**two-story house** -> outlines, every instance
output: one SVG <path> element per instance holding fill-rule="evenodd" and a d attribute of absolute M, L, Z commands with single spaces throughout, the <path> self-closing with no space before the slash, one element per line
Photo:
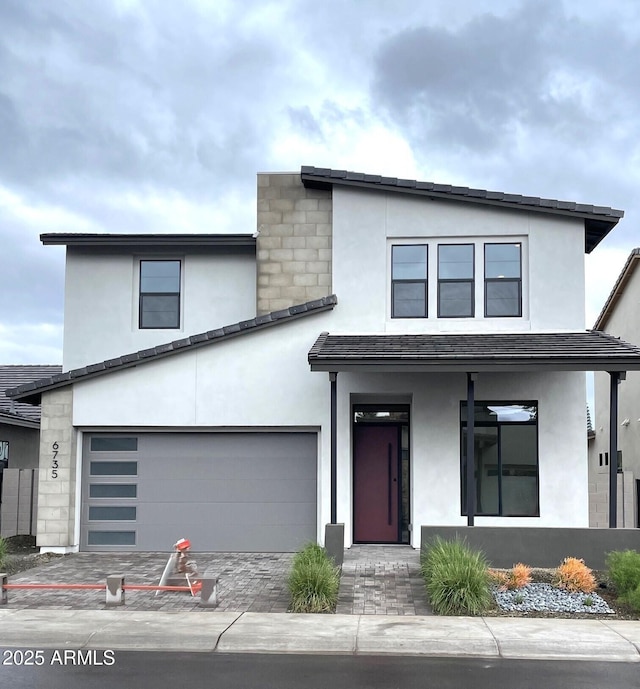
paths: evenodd
<path fill-rule="evenodd" d="M 419 544 L 420 525 L 588 526 L 585 371 L 640 369 L 640 350 L 605 334 L 585 331 L 584 258 L 615 226 L 623 213 L 609 208 L 304 166 L 299 174 L 258 174 L 257 230 L 247 235 L 42 235 L 44 244 L 67 245 L 64 373 L 11 392 L 18 399 L 43 402 L 37 543 L 51 550 L 166 550 L 179 537 L 188 536 L 199 550 L 292 551 L 308 540 L 322 540 L 325 523 L 344 523 L 346 542 Z"/>

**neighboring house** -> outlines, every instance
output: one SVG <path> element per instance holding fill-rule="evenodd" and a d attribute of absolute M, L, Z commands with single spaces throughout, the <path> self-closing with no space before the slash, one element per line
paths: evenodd
<path fill-rule="evenodd" d="M 63 367 L 57 365 L 0 365 L 0 536 L 4 537 L 35 532 L 37 471 L 39 464 L 40 434 L 40 406 L 12 400 L 5 396 L 5 390 L 60 373 Z"/>
<path fill-rule="evenodd" d="M 5 396 L 6 390 L 60 373 L 63 368 L 59 365 L 0 365 L 0 466 L 23 469 L 38 468 L 39 457 L 40 406 L 12 400 Z"/>
<path fill-rule="evenodd" d="M 357 542 L 420 544 L 420 525 L 589 526 L 586 425 L 585 370 L 640 370 L 640 350 L 605 334 L 585 331 L 584 257 L 615 227 L 623 212 L 609 208 L 304 166 L 299 174 L 258 174 L 257 232 L 240 235 L 42 235 L 43 243 L 67 246 L 64 373 L 11 391 L 12 398 L 42 404 L 43 419 L 49 420 L 41 440 L 38 545 L 50 550 L 166 550 L 181 536 L 189 537 L 199 550 L 292 551 L 309 539 L 323 541 L 325 523 L 345 523 L 345 545 Z"/>
<path fill-rule="evenodd" d="M 618 509 L 618 525 L 626 527 L 640 527 L 640 372 L 634 370 L 628 372 L 619 389 L 617 475 Z M 600 372 L 595 374 L 595 422 L 594 435 L 589 447 L 590 526 L 606 526 L 608 522 L 607 508 L 609 497 L 609 484 L 608 477 L 611 461 L 609 446 L 609 387 L 606 375 Z M 594 326 L 594 330 L 602 331 L 640 346 L 640 247 L 632 251 L 605 304 Z"/>

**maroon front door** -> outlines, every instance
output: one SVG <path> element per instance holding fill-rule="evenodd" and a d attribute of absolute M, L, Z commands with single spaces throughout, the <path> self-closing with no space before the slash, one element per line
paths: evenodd
<path fill-rule="evenodd" d="M 363 424 L 354 426 L 354 541 L 361 542 L 395 543 L 399 542 L 398 474 L 399 456 L 399 428 L 393 425 L 373 425 Z"/>

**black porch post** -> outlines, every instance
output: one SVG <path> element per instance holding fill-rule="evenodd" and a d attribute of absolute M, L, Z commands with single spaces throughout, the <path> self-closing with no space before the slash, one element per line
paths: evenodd
<path fill-rule="evenodd" d="M 337 524 L 337 372 L 330 372 L 329 375 L 331 386 L 331 419 L 330 423 L 331 427 L 331 502 L 331 524 Z"/>
<path fill-rule="evenodd" d="M 609 457 L 609 528 L 617 528 L 617 444 L 618 422 L 618 385 L 621 378 L 621 372 L 610 372 L 610 402 Z"/>
<path fill-rule="evenodd" d="M 474 427 L 475 407 L 475 382 L 477 375 L 476 373 L 467 373 L 467 450 L 466 483 L 467 491 L 466 495 L 467 523 L 468 526 L 474 526 L 475 506 L 475 494 L 476 490 L 475 479 Z"/>

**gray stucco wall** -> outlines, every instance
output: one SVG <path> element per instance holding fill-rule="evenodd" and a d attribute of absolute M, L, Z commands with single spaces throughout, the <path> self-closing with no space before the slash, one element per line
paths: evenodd
<path fill-rule="evenodd" d="M 0 424 L 0 441 L 9 441 L 9 467 L 23 469 L 30 468 L 38 468 L 39 460 L 39 430 L 6 424 Z"/>
<path fill-rule="evenodd" d="M 522 562 L 530 566 L 547 568 L 556 567 L 567 557 L 575 557 L 583 559 L 588 567 L 597 570 L 605 569 L 606 554 L 611 551 L 631 549 L 640 551 L 640 529 L 605 529 L 589 528 L 485 527 L 479 526 L 467 527 L 421 526 L 421 543 L 423 547 L 436 536 L 448 539 L 459 537 L 466 539 L 470 546 L 483 550 L 492 566 L 500 568 L 511 568 L 515 563 Z"/>

